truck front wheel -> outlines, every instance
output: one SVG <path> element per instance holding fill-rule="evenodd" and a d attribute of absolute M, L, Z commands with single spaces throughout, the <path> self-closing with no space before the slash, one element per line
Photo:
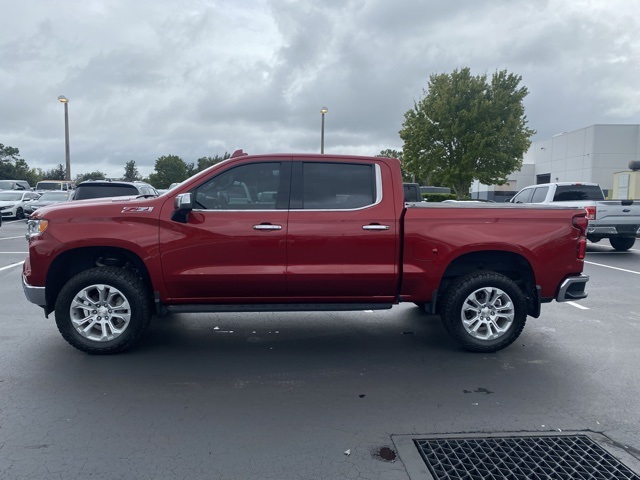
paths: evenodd
<path fill-rule="evenodd" d="M 525 326 L 527 314 L 527 303 L 525 295 L 513 281 L 504 275 L 494 272 L 480 272 L 465 275 L 455 280 L 447 289 L 442 300 L 441 315 L 442 323 L 449 334 L 467 350 L 475 352 L 495 352 L 508 346 L 516 340 Z"/>
<path fill-rule="evenodd" d="M 149 324 L 151 317 L 150 303 L 147 290 L 142 280 L 130 271 L 114 267 L 100 267 L 87 270 L 70 279 L 62 289 L 56 301 L 55 316 L 57 326 L 64 339 L 77 349 L 90 354 L 108 354 L 121 352 L 130 348 L 138 340 Z"/>
<path fill-rule="evenodd" d="M 613 237 L 609 239 L 610 243 L 613 248 L 618 251 L 625 251 L 629 249 L 633 246 L 635 242 L 635 238 L 631 237 Z"/>

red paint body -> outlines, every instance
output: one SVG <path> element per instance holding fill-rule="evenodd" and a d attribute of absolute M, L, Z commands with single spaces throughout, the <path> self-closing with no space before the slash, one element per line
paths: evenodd
<path fill-rule="evenodd" d="M 62 254 L 80 255 L 84 248 L 113 247 L 130 252 L 141 260 L 160 302 L 166 305 L 232 303 L 395 303 L 399 301 L 430 302 L 448 267 L 461 256 L 475 252 L 509 252 L 522 258 L 529 265 L 543 301 L 554 298 L 563 278 L 582 273 L 583 261 L 577 254 L 581 231 L 573 225 L 572 217 L 585 215 L 584 210 L 500 204 L 426 204 L 404 205 L 400 162 L 385 158 L 287 154 L 236 157 L 208 169 L 160 197 L 143 199 L 105 199 L 98 201 L 80 201 L 36 210 L 34 217 L 48 219 L 48 227 L 43 234 L 30 240 L 29 256 L 24 265 L 25 281 L 32 286 L 47 286 L 48 273 L 53 261 Z M 171 220 L 176 195 L 190 191 L 215 175 L 241 164 L 272 161 L 337 162 L 377 164 L 381 182 L 381 199 L 374 205 L 354 210 L 194 210 L 189 213 L 186 224 Z M 262 224 L 282 226 L 281 230 L 255 230 L 253 226 Z M 388 226 L 388 230 L 363 230 L 368 225 Z"/>

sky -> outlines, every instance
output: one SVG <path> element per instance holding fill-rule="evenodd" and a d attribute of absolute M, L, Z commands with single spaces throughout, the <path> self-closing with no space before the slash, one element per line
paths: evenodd
<path fill-rule="evenodd" d="M 71 176 L 100 170 L 111 177 L 122 176 L 126 162 L 133 159 L 143 176 L 152 173 L 158 157 L 175 154 L 188 163 L 241 148 L 249 153 L 320 152 L 321 108 L 325 107 L 325 153 L 375 155 L 385 149 L 403 150 L 399 134 L 405 115 L 425 94 L 430 76 L 469 67 L 473 75 L 491 74 L 501 69 L 520 76 L 530 94 L 524 99 L 529 128 L 536 129 L 533 142 L 595 124 L 639 124 L 640 112 L 640 0 L 490 0 L 324 0 L 320 2 L 289 0 L 34 0 L 0 0 L 3 22 L 0 31 L 0 144 L 17 148 L 30 167 L 48 170 L 65 163 L 64 106 L 56 100 L 60 94 L 68 97 Z"/>

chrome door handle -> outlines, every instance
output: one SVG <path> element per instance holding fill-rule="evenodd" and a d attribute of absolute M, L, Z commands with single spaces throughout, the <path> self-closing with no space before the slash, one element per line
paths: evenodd
<path fill-rule="evenodd" d="M 363 228 L 362 226 L 363 230 L 372 230 L 376 231 L 385 230 L 389 230 L 390 228 L 390 226 L 386 225 L 379 225 L 373 224 L 375 225 L 364 225 Z"/>
<path fill-rule="evenodd" d="M 281 230 L 282 226 L 281 225 L 263 224 L 257 224 L 259 225 L 254 225 L 253 228 L 255 230 Z"/>

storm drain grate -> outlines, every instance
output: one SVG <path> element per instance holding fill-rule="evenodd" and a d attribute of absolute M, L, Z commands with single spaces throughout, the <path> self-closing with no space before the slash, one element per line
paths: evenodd
<path fill-rule="evenodd" d="M 435 480 L 446 479 L 450 480 L 525 479 L 529 480 L 556 479 L 560 480 L 591 479 L 621 479 L 640 480 L 640 477 L 633 472 L 587 436 L 546 436 L 437 439 L 418 439 L 414 441 Z"/>

